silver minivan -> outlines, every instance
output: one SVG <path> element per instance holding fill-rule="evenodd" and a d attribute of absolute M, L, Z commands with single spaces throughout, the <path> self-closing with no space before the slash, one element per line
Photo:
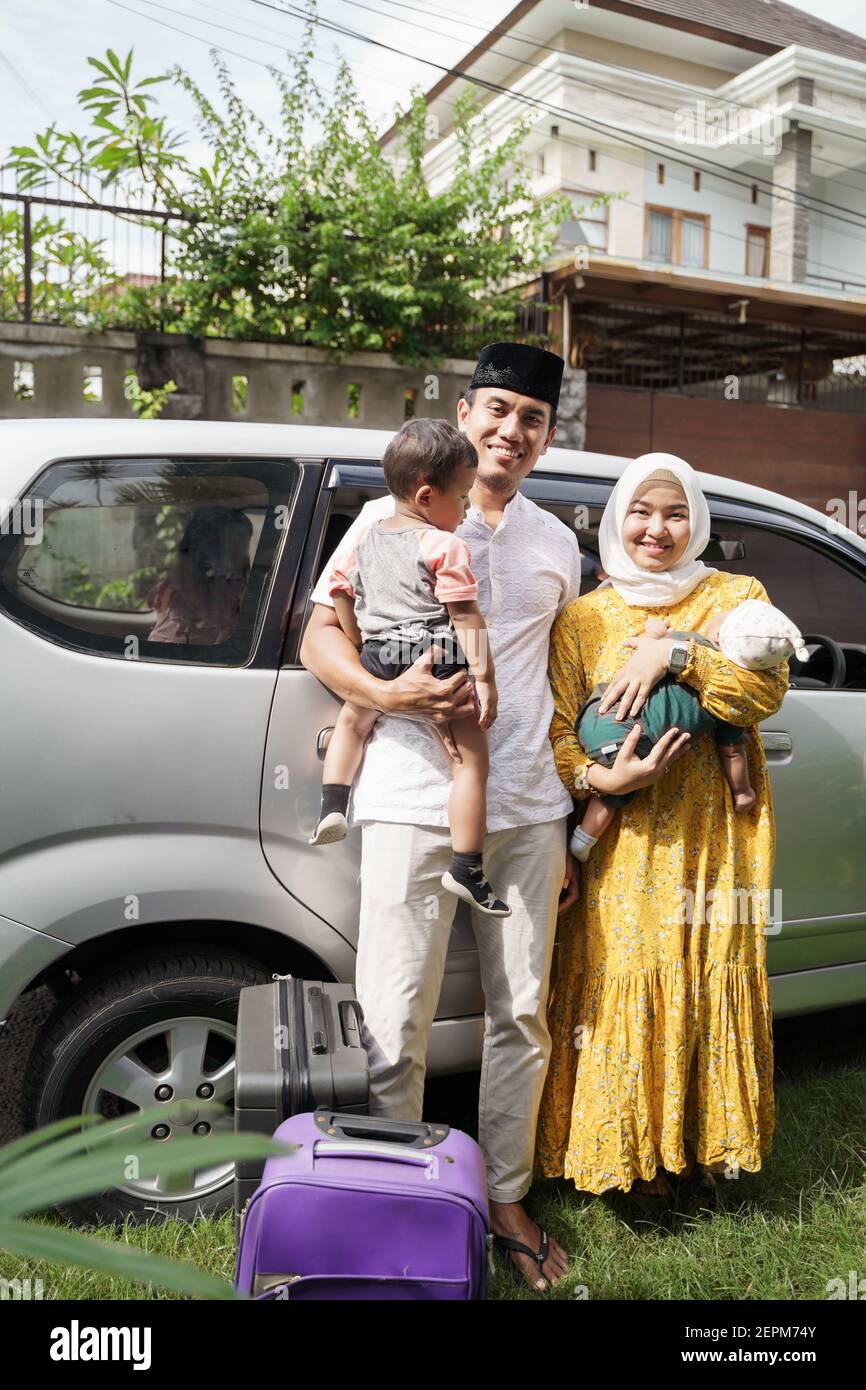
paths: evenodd
<path fill-rule="evenodd" d="M 23 1069 L 27 1125 L 81 1112 L 118 1116 L 171 1096 L 232 1101 L 235 1015 L 239 989 L 277 972 L 350 982 L 354 970 L 358 899 L 359 831 L 340 844 L 312 849 L 323 753 L 339 704 L 298 662 L 313 583 L 361 505 L 384 489 L 379 462 L 389 434 L 363 430 L 192 422 L 74 420 L 0 423 L 0 706 L 4 739 L 0 825 L 0 1020 L 31 990 L 46 985 L 57 1001 Z M 720 568 L 756 575 L 809 639 L 810 661 L 793 672 L 783 709 L 761 727 L 774 786 L 779 841 L 769 955 L 776 1015 L 825 1009 L 866 999 L 866 541 L 813 509 L 747 484 L 702 474 L 714 521 L 707 560 Z M 600 511 L 626 459 L 553 448 L 522 486 L 527 495 L 576 529 L 585 557 L 585 588 L 591 587 Z M 473 938 L 467 919 L 457 915 L 429 1058 L 431 1074 L 473 1069 L 480 1059 L 483 1004 Z M 230 1169 L 210 1163 L 203 1133 L 201 1165 L 172 1180 L 135 1181 L 76 1208 L 82 1218 L 214 1213 L 231 1204 Z M 221 584 L 222 611 L 199 612 L 192 601 L 197 568 Z"/>

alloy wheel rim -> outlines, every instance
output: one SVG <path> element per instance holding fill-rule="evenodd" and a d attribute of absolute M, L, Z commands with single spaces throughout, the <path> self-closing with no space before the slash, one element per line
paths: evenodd
<path fill-rule="evenodd" d="M 207 1159 L 207 1140 L 210 1134 L 233 1133 L 234 1121 L 231 1104 L 234 1100 L 236 1027 L 221 1020 L 199 1016 L 181 1016 L 147 1026 L 124 1039 L 101 1063 L 88 1087 L 81 1110 L 86 1114 L 103 1114 L 104 1097 L 115 1097 L 140 1112 L 162 1103 L 181 1100 L 189 1102 L 189 1117 L 181 1123 L 174 1119 L 159 1128 L 168 1132 L 154 1136 L 150 1142 L 164 1146 L 169 1156 L 173 1140 L 198 1133 L 202 1144 L 202 1162 L 164 1179 L 161 1173 L 146 1179 L 132 1179 L 116 1185 L 116 1190 L 140 1200 L 176 1203 L 202 1198 L 225 1186 L 234 1176 L 233 1162 L 209 1163 Z M 208 1045 L 213 1036 L 233 1045 L 230 1056 L 213 1069 L 206 1067 Z M 196 1115 L 195 1104 L 206 1100 L 227 1105 L 227 1112 L 216 1119 L 207 1116 L 208 1131 L 201 1132 L 202 1119 Z M 168 1064 L 155 1070 L 138 1055 L 143 1045 L 163 1043 Z M 213 1095 L 199 1095 L 200 1087 L 213 1087 Z"/>

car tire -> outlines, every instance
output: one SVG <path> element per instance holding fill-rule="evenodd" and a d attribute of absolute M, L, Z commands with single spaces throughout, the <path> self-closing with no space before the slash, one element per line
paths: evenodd
<path fill-rule="evenodd" d="M 240 990 L 271 978 L 259 962 L 232 953 L 193 948 L 155 957 L 152 953 L 127 958 L 107 972 L 82 984 L 53 1011 L 35 1045 L 24 1087 L 24 1106 L 28 1129 L 40 1128 L 69 1115 L 98 1112 L 109 1117 L 159 1103 L 160 1097 L 148 1098 L 150 1072 L 155 1083 L 174 1081 L 174 1097 L 195 1093 L 194 1073 L 213 1077 L 221 1098 L 232 1112 L 234 1035 Z M 232 1209 L 232 1167 L 192 1172 L 192 1181 L 174 1195 L 140 1182 L 62 1205 L 58 1210 L 75 1224 L 137 1222 L 221 1216 Z M 130 1096 L 109 1084 L 129 1074 Z M 202 1052 L 201 1069 L 195 1058 Z"/>

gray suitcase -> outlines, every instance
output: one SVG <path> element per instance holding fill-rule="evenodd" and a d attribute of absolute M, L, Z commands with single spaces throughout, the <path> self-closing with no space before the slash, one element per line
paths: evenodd
<path fill-rule="evenodd" d="M 360 1029 L 362 1014 L 352 986 L 303 980 L 288 976 L 275 976 L 273 983 L 244 988 L 239 994 L 235 1090 L 235 1131 L 241 1133 L 255 1132 L 272 1136 L 279 1125 L 295 1114 L 314 1111 L 319 1105 L 350 1113 L 367 1113 L 369 1097 L 369 1069 Z M 239 1215 L 261 1182 L 264 1160 L 238 1162 L 235 1181 L 235 1209 Z"/>

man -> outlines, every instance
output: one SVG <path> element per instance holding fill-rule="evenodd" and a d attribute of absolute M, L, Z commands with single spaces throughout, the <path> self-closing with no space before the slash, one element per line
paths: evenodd
<path fill-rule="evenodd" d="M 513 909 L 507 923 L 472 911 L 486 1005 L 479 1107 L 479 1139 L 487 1165 L 492 1227 L 529 1283 L 543 1291 L 567 1271 L 567 1254 L 531 1221 L 521 1203 L 531 1183 L 537 1113 L 550 1053 L 546 1008 L 556 916 L 577 898 L 575 867 L 566 853 L 566 819 L 573 805 L 555 770 L 548 734 L 553 707 L 547 676 L 549 634 L 554 618 L 580 592 L 580 554 L 575 534 L 519 492 L 519 485 L 552 442 L 564 361 L 552 353 L 522 344 L 498 343 L 484 348 L 466 395 L 458 404 L 458 426 L 474 444 L 479 459 L 469 512 L 456 533 L 468 543 L 496 666 L 500 713 L 489 733 L 488 829 L 484 866 Z M 302 645 L 302 662 L 339 696 L 401 719 L 379 719 L 353 793 L 353 820 L 362 825 L 361 906 L 356 980 L 371 1068 L 371 1111 L 402 1120 L 420 1120 L 428 1038 L 439 997 L 456 900 L 439 882 L 451 856 L 446 804 L 451 781 L 449 759 L 430 726 L 472 711 L 472 691 L 464 672 L 442 682 L 431 677 L 429 652 L 393 683 L 375 679 L 361 667 L 357 650 L 339 626 L 327 590 L 328 565 L 312 596 L 317 604 Z M 389 495 L 366 504 L 354 527 L 393 513 L 395 500 Z"/>

